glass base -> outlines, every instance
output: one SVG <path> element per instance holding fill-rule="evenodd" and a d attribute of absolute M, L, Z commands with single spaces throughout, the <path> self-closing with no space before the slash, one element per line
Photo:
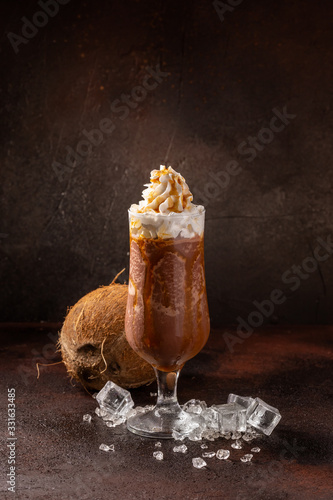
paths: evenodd
<path fill-rule="evenodd" d="M 179 405 L 172 407 L 164 408 L 157 405 L 154 409 L 131 417 L 127 421 L 127 427 L 129 431 L 141 436 L 159 439 L 170 439 L 174 437 L 173 433 L 181 438 L 181 437 L 185 437 L 198 426 L 197 417 L 187 413 L 182 410 Z"/>

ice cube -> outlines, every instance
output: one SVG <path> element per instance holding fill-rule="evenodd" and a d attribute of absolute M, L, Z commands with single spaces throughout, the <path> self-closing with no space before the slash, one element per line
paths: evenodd
<path fill-rule="evenodd" d="M 255 398 L 255 402 L 251 407 L 251 411 L 247 419 L 248 424 L 254 427 L 266 435 L 270 435 L 276 426 L 280 422 L 281 416 L 279 410 L 269 405 L 259 398 Z"/>
<path fill-rule="evenodd" d="M 99 449 L 106 452 L 113 451 L 114 451 L 114 447 L 113 443 L 112 445 L 107 445 L 103 443 L 99 446 Z"/>
<path fill-rule="evenodd" d="M 155 447 L 160 448 L 162 447 L 162 445 L 160 441 L 159 441 L 155 443 Z"/>
<path fill-rule="evenodd" d="M 245 455 L 239 459 L 243 462 L 250 462 L 252 460 L 253 456 L 253 454 L 247 454 Z"/>
<path fill-rule="evenodd" d="M 154 453 L 153 451 L 153 457 L 160 461 L 163 460 L 164 456 L 163 457 L 163 452 L 159 451 L 155 451 Z"/>
<path fill-rule="evenodd" d="M 189 413 L 193 413 L 199 415 L 207 408 L 207 404 L 203 401 L 192 399 L 191 399 L 182 406 L 183 410 Z"/>
<path fill-rule="evenodd" d="M 92 416 L 90 414 L 87 414 L 83 415 L 83 421 L 89 423 L 90 425 L 92 418 Z"/>
<path fill-rule="evenodd" d="M 174 452 L 177 453 L 186 453 L 187 449 L 188 449 L 186 445 L 181 445 L 179 446 L 175 446 L 173 449 Z"/>
<path fill-rule="evenodd" d="M 236 431 L 236 432 L 233 433 L 231 437 L 232 440 L 240 439 L 242 436 L 241 432 Z"/>
<path fill-rule="evenodd" d="M 111 381 L 108 381 L 99 393 L 97 394 L 96 399 L 102 409 L 115 416 L 126 415 L 128 411 L 132 409 L 134 405 L 130 392 L 120 387 Z"/>
<path fill-rule="evenodd" d="M 203 452 L 202 455 L 203 458 L 213 458 L 215 456 L 215 452 L 211 451 L 207 451 L 209 452 Z"/>
<path fill-rule="evenodd" d="M 193 467 L 200 469 L 208 465 L 207 464 L 201 457 L 195 457 L 197 458 L 193 458 L 192 461 Z"/>
<path fill-rule="evenodd" d="M 208 445 L 206 444 L 201 444 L 200 448 L 201 446 L 201 449 L 207 449 L 208 447 Z"/>
<path fill-rule="evenodd" d="M 220 449 L 216 452 L 216 458 L 225 460 L 229 458 L 230 454 L 230 450 Z"/>
<path fill-rule="evenodd" d="M 251 452 L 258 453 L 260 452 L 260 448 L 258 447 L 253 447 L 251 450 Z"/>
<path fill-rule="evenodd" d="M 229 394 L 227 402 L 230 403 L 232 403 L 233 402 L 238 404 L 244 408 L 248 410 L 250 407 L 254 402 L 254 398 L 241 396 L 234 394 Z"/>
<path fill-rule="evenodd" d="M 205 422 L 206 428 L 212 430 L 219 431 L 219 414 L 218 412 L 215 408 L 211 407 L 202 411 L 201 416 L 204 418 Z"/>
<path fill-rule="evenodd" d="M 219 430 L 221 433 L 234 432 L 244 432 L 246 429 L 246 409 L 236 403 L 227 403 L 229 404 L 216 405 L 215 404 L 213 408 L 218 412 L 219 424 Z"/>
<path fill-rule="evenodd" d="M 235 442 L 231 444 L 231 447 L 235 449 L 242 449 L 242 444 L 240 440 L 236 440 Z"/>

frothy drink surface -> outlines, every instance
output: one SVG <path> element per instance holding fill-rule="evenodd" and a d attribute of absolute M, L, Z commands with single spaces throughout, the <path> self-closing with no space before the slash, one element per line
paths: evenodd
<path fill-rule="evenodd" d="M 184 238 L 180 237 L 167 239 L 155 238 L 131 238 L 130 257 L 130 273 L 129 288 L 125 328 L 127 339 L 134 350 L 155 367 L 161 370 L 168 371 L 179 369 L 189 359 L 195 356 L 205 344 L 209 336 L 210 325 L 205 282 L 203 237 L 199 235 L 191 238 Z"/>

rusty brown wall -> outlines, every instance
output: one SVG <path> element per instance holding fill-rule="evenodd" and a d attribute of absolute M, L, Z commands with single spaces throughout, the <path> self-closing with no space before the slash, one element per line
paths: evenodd
<path fill-rule="evenodd" d="M 333 258 L 329 240 L 333 237 L 332 164 L 332 36 L 333 5 L 331 1 L 287 0 L 227 0 L 216 9 L 212 1 L 106 1 L 44 1 L 44 11 L 37 1 L 1 2 L 1 216 L 0 235 L 1 275 L 1 320 L 62 320 L 67 307 L 92 288 L 109 283 L 116 272 L 128 265 L 127 207 L 138 200 L 151 170 L 166 162 L 184 174 L 198 201 L 207 204 L 206 243 L 206 269 L 212 324 L 236 323 L 238 317 L 260 323 L 260 314 L 268 322 L 329 323 L 333 318 Z M 266 312 L 259 313 L 255 300 L 264 305 Z"/>

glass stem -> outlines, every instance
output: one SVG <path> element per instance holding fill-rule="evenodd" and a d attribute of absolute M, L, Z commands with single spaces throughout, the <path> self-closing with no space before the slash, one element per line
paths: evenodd
<path fill-rule="evenodd" d="M 179 405 L 177 397 L 177 383 L 180 371 L 180 370 L 169 372 L 164 372 L 154 368 L 157 380 L 158 390 L 158 395 L 157 400 L 156 409 L 162 409 L 165 411 L 169 411 L 173 413 L 176 411 L 181 411 L 180 405 Z"/>

